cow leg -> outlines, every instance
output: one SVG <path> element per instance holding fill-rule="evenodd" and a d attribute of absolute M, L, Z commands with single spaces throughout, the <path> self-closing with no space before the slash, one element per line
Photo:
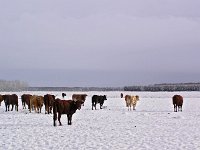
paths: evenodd
<path fill-rule="evenodd" d="M 47 111 L 48 115 L 50 112 L 50 108 L 51 107 L 47 106 Z"/>
<path fill-rule="evenodd" d="M 37 113 L 37 108 L 38 107 L 34 106 L 35 113 Z"/>
<path fill-rule="evenodd" d="M 45 114 L 47 114 L 47 105 L 45 105 Z"/>
<path fill-rule="evenodd" d="M 25 102 L 23 102 L 22 101 L 23 109 L 26 109 Z"/>
<path fill-rule="evenodd" d="M 30 104 L 29 109 L 30 107 L 29 111 L 31 114 L 31 108 L 32 106 Z"/>
<path fill-rule="evenodd" d="M 100 109 L 102 109 L 103 104 L 101 102 L 100 105 Z"/>
<path fill-rule="evenodd" d="M 50 110 L 49 113 L 52 113 L 52 106 L 50 106 L 49 109 Z"/>
<path fill-rule="evenodd" d="M 6 109 L 6 113 L 7 111 L 7 105 L 5 105 Z"/>
<path fill-rule="evenodd" d="M 49 106 L 47 105 L 45 105 L 45 114 L 49 114 Z"/>
<path fill-rule="evenodd" d="M 133 110 L 135 110 L 135 106 L 137 105 L 133 105 Z"/>
<path fill-rule="evenodd" d="M 177 107 L 178 106 L 174 105 L 174 112 L 177 112 Z"/>
<path fill-rule="evenodd" d="M 95 103 L 95 109 L 96 111 L 96 107 L 97 103 Z"/>
<path fill-rule="evenodd" d="M 61 118 L 61 113 L 58 113 L 58 117 L 59 125 L 62 126 L 62 124 L 60 120 Z"/>
<path fill-rule="evenodd" d="M 178 111 L 182 111 L 182 106 L 178 106 Z"/>
<path fill-rule="evenodd" d="M 56 126 L 57 114 L 58 113 L 54 113 L 53 116 L 53 120 L 54 126 Z"/>
<path fill-rule="evenodd" d="M 68 125 L 71 125 L 72 124 L 71 120 L 72 122 L 72 115 L 71 114 L 67 114 L 68 121 Z"/>

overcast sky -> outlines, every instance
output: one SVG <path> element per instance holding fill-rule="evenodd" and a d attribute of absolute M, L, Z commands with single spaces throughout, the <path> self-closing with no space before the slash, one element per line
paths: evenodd
<path fill-rule="evenodd" d="M 0 79 L 11 80 L 20 80 L 28 82 L 32 86 L 112 86 L 139 85 L 159 83 L 200 82 L 200 0 L 56 0 L 0 0 Z"/>

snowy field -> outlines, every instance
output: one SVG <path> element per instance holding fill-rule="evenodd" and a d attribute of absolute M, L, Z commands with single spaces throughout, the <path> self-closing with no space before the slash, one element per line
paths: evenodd
<path fill-rule="evenodd" d="M 27 110 L 22 110 L 21 99 L 19 99 L 19 111 L 5 112 L 5 106 L 3 101 L 0 107 L 0 150 L 44 150 L 48 149 L 57 150 L 93 150 L 97 149 L 104 150 L 163 150 L 167 149 L 172 150 L 200 150 L 200 92 L 123 92 L 124 94 L 139 95 L 140 97 L 135 111 L 130 111 L 126 108 L 124 99 L 120 98 L 120 92 L 66 92 L 67 96 L 64 99 L 70 99 L 72 94 L 77 93 L 84 93 L 88 94 L 85 105 L 73 115 L 71 126 L 67 125 L 67 115 L 62 115 L 61 121 L 64 126 L 53 127 L 53 114 L 47 115 L 44 114 L 44 106 L 40 115 L 34 112 L 31 113 Z M 100 110 L 98 103 L 97 110 L 91 110 L 91 98 L 93 94 L 106 95 L 108 100 L 104 103 L 104 109 Z M 183 112 L 173 112 L 173 106 L 171 97 L 175 94 L 179 94 L 184 97 Z M 57 97 L 61 98 L 61 92 L 26 92 L 14 92 L 19 96 L 25 93 L 43 95 L 48 93 L 57 95 Z M 2 92 L 0 94 L 6 94 L 8 93 Z"/>

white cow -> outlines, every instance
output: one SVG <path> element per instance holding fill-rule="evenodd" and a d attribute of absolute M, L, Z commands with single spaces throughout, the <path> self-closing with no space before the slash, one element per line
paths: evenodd
<path fill-rule="evenodd" d="M 136 96 L 126 95 L 125 97 L 126 105 L 128 107 L 128 111 L 129 109 L 130 111 L 132 106 L 134 111 L 136 106 L 138 99 L 139 101 L 139 97 L 137 94 Z"/>

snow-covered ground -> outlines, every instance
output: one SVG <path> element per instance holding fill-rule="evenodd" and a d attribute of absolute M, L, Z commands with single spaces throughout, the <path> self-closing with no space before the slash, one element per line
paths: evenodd
<path fill-rule="evenodd" d="M 120 98 L 120 92 L 66 92 L 67 96 L 64 99 L 70 99 L 73 93 L 87 93 L 88 95 L 84 106 L 73 115 L 71 126 L 67 125 L 67 115 L 62 115 L 61 121 L 63 126 L 54 127 L 52 114 L 48 115 L 44 115 L 44 106 L 41 115 L 34 112 L 30 113 L 26 110 L 23 110 L 21 104 L 21 100 L 19 100 L 19 111 L 5 112 L 4 101 L 0 107 L 0 150 L 20 150 L 24 149 L 33 150 L 44 150 L 48 149 L 57 150 L 92 150 L 96 149 L 107 150 L 128 150 L 163 150 L 167 149 L 172 150 L 200 150 L 200 92 L 123 92 L 124 94 L 139 95 L 140 97 L 135 111 L 130 111 L 126 108 L 124 99 Z M 104 102 L 104 109 L 100 110 L 97 104 L 97 110 L 91 110 L 91 97 L 93 94 L 106 95 L 108 100 Z M 173 112 L 173 106 L 171 97 L 175 94 L 180 94 L 184 97 L 183 112 Z M 15 93 L 19 96 L 25 93 L 43 95 L 48 93 L 57 95 L 57 97 L 61 98 L 61 92 L 35 92 L 28 91 Z M 5 94 L 5 92 L 1 92 L 0 94 Z"/>

